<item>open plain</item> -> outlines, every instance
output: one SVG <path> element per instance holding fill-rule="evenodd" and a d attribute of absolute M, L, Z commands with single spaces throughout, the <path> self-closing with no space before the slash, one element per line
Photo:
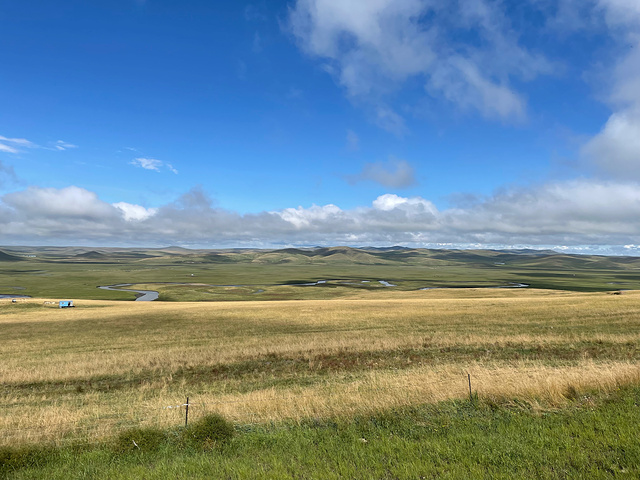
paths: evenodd
<path fill-rule="evenodd" d="M 457 401 L 483 408 L 522 412 L 534 418 L 569 409 L 596 409 L 599 400 L 640 384 L 640 292 L 611 290 L 611 283 L 636 282 L 635 263 L 627 258 L 618 271 L 580 268 L 550 271 L 551 258 L 545 256 L 538 270 L 517 266 L 502 271 L 493 258 L 481 265 L 461 264 L 359 264 L 354 258 L 314 265 L 194 264 L 148 268 L 135 263 L 64 264 L 59 259 L 31 261 L 3 262 L 2 269 L 22 270 L 21 275 L 1 278 L 34 297 L 43 289 L 40 277 L 56 279 L 50 288 L 75 301 L 76 308 L 59 309 L 51 297 L 0 301 L 0 377 L 2 381 L 0 420 L 0 445 L 6 449 L 39 445 L 62 452 L 79 444 L 105 445 L 130 428 L 176 431 L 185 423 L 187 396 L 191 423 L 215 412 L 233 423 L 240 437 L 269 428 L 295 432 L 326 428 L 327 422 L 350 426 L 358 419 L 394 414 L 403 422 L 418 410 Z M 160 302 L 140 302 L 99 299 L 106 295 L 133 300 L 133 294 L 98 290 L 96 285 L 126 281 L 160 291 Z M 562 281 L 572 290 L 528 287 L 497 288 L 537 278 L 542 282 Z M 92 288 L 77 288 L 76 269 L 88 276 L 91 269 L 111 275 L 105 280 L 94 276 Z M 414 469 L 388 478 L 417 478 L 426 465 L 418 462 Z M 176 282 L 177 274 L 208 277 L 202 282 Z M 465 275 L 468 288 L 432 288 L 458 282 Z M 423 440 L 431 438 L 434 425 L 428 425 Z M 156 274 L 155 282 L 131 279 L 150 276 Z M 18 476 L 30 471 L 20 467 L 12 473 Z M 388 287 L 378 281 L 384 279 L 397 287 Z M 58 280 L 69 274 L 68 285 Z M 229 469 L 227 476 L 243 476 Z M 183 299 L 210 299 L 206 301 L 178 301 Z M 49 471 L 49 478 L 64 474 Z M 98 299 L 86 299 L 90 291 Z M 327 283 L 312 284 L 323 277 Z M 29 270 L 40 272 L 29 278 Z"/>

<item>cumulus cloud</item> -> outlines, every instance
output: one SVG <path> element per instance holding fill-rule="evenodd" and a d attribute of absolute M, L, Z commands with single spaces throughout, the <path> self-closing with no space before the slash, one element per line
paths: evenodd
<path fill-rule="evenodd" d="M 508 238 L 514 243 L 526 243 L 533 244 L 550 243 L 571 244 L 606 243 L 621 244 L 623 238 L 631 239 L 640 232 L 640 222 L 634 218 L 640 213 L 640 190 L 637 184 L 577 180 L 568 182 L 546 184 L 534 189 L 518 189 L 502 192 L 466 209 L 454 209 L 447 211 L 443 222 L 447 228 L 470 240 L 489 244 L 495 240 Z M 545 242 L 546 238 L 554 241 Z"/>
<path fill-rule="evenodd" d="M 171 164 L 157 159 L 140 157 L 131 161 L 130 164 L 144 169 L 151 170 L 158 172 L 165 168 L 175 174 L 178 174 L 178 171 Z"/>
<path fill-rule="evenodd" d="M 347 181 L 352 184 L 355 184 L 362 181 L 371 181 L 390 188 L 405 188 L 416 184 L 415 173 L 413 168 L 407 161 L 393 158 L 386 162 L 375 162 L 365 164 L 361 172 L 355 175 L 346 176 Z"/>
<path fill-rule="evenodd" d="M 602 170 L 621 178 L 640 178 L 640 111 L 636 112 L 630 109 L 611 115 L 601 132 L 589 141 L 583 148 L 583 153 Z"/>
<path fill-rule="evenodd" d="M 75 219 L 82 219 L 100 221 L 113 217 L 115 212 L 110 205 L 100 200 L 95 193 L 75 186 L 71 186 L 62 189 L 30 187 L 26 190 L 7 194 L 2 198 L 3 203 L 30 219 L 47 219 L 65 221 Z"/>
<path fill-rule="evenodd" d="M 598 7 L 604 9 L 607 20 L 611 25 L 626 25 L 637 26 L 637 24 L 640 20 L 640 4 L 634 0 L 597 0 Z"/>
<path fill-rule="evenodd" d="M 285 222 L 298 229 L 307 228 L 323 223 L 325 224 L 332 223 L 336 224 L 344 219 L 344 213 L 340 208 L 330 203 L 329 205 L 321 206 L 314 205 L 309 208 L 298 207 L 296 208 L 287 208 L 281 211 L 275 212 L 271 212 L 271 214 L 278 216 Z"/>
<path fill-rule="evenodd" d="M 585 157 L 601 171 L 618 178 L 640 180 L 640 3 L 634 0 L 597 0 L 593 15 L 604 15 L 606 26 L 624 47 L 620 49 L 624 52 L 619 56 L 608 76 L 610 80 L 610 91 L 608 98 L 613 112 L 599 133 L 584 145 L 582 152 Z"/>
<path fill-rule="evenodd" d="M 438 213 L 436 207 L 430 202 L 420 197 L 405 198 L 394 194 L 385 194 L 378 197 L 373 201 L 372 205 L 374 209 L 387 212 L 399 209 L 410 211 L 417 213 L 427 213 L 435 217 Z"/>
<path fill-rule="evenodd" d="M 403 129 L 403 118 L 380 100 L 414 77 L 422 81 L 426 92 L 434 97 L 443 98 L 463 109 L 472 109 L 489 118 L 508 119 L 522 119 L 526 114 L 526 101 L 511 85 L 513 79 L 528 81 L 539 75 L 552 73 L 552 62 L 522 45 L 503 8 L 502 2 L 483 0 L 458 0 L 451 2 L 435 2 L 420 0 L 381 0 L 359 1 L 331 0 L 297 0 L 289 12 L 289 28 L 304 51 L 323 60 L 327 71 L 332 72 L 351 98 L 372 102 L 379 107 L 373 120 L 387 130 L 396 132 Z"/>
<path fill-rule="evenodd" d="M 33 186 L 21 191 L 13 192 L 0 197 L 0 235 L 3 240 L 30 243 L 41 241 L 46 243 L 59 242 L 71 244 L 76 242 L 105 243 L 137 243 L 136 236 L 144 232 L 139 224 L 155 215 L 156 210 L 122 202 L 112 205 L 100 199 L 95 193 L 79 187 L 71 186 L 62 189 L 50 188 L 42 188 Z"/>
<path fill-rule="evenodd" d="M 158 210 L 155 208 L 146 208 L 142 206 L 128 203 L 124 202 L 117 202 L 112 205 L 121 211 L 123 216 L 124 220 L 129 221 L 138 221 L 145 220 L 152 216 L 156 214 Z"/>
<path fill-rule="evenodd" d="M 290 208 L 244 215 L 217 207 L 202 189 L 191 190 L 172 202 L 157 208 L 148 208 L 124 202 L 110 204 L 100 199 L 95 193 L 75 186 L 59 189 L 32 187 L 0 197 L 0 235 L 3 243 L 78 243 L 140 245 L 178 244 L 204 246 L 269 246 L 286 244 L 315 245 L 378 245 L 399 244 L 422 246 L 462 244 L 479 248 L 489 245 L 571 246 L 575 249 L 588 245 L 600 245 L 612 252 L 611 244 L 619 246 L 616 253 L 625 252 L 624 245 L 636 245 L 640 232 L 640 189 L 637 183 L 605 182 L 578 180 L 503 191 L 464 207 L 439 210 L 428 199 L 387 194 L 375 198 L 370 204 L 346 210 L 334 204 Z"/>

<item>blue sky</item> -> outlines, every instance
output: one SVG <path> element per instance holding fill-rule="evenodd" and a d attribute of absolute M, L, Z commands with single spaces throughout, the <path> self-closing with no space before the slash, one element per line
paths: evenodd
<path fill-rule="evenodd" d="M 640 4 L 635 0 L 453 0 L 379 0 L 195 1 L 139 0 L 34 2 L 0 3 L 0 244 L 117 245 L 180 245 L 197 247 L 315 245 L 384 245 L 490 247 L 531 246 L 590 252 L 638 254 L 640 236 Z"/>

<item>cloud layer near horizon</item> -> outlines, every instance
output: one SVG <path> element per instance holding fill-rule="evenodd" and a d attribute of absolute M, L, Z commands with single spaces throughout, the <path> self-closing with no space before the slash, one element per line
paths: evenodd
<path fill-rule="evenodd" d="M 328 245 L 387 245 L 396 244 L 422 246 L 439 243 L 453 244 L 556 245 L 624 245 L 634 243 L 640 233 L 640 189 L 636 183 L 599 182 L 580 180 L 543 185 L 535 188 L 504 191 L 466 206 L 439 211 L 430 200 L 419 197 L 403 197 L 393 194 L 380 195 L 370 205 L 345 210 L 335 205 L 300 207 L 245 215 L 212 206 L 212 202 L 201 189 L 193 189 L 169 204 L 153 209 L 122 202 L 111 204 L 102 200 L 93 192 L 74 186 L 59 189 L 34 187 L 4 195 L 0 200 L 0 227 L 5 244 L 41 244 L 54 242 L 60 244 L 145 245 L 227 246 Z"/>

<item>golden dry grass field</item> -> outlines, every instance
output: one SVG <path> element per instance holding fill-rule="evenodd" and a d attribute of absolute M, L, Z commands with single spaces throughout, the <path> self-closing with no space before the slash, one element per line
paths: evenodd
<path fill-rule="evenodd" d="M 553 408 L 585 386 L 606 389 L 640 381 L 640 292 L 626 292 L 622 295 L 515 289 L 461 289 L 405 292 L 397 291 L 360 291 L 348 298 L 328 300 L 203 303 L 169 303 L 78 301 L 75 309 L 61 309 L 43 305 L 44 300 L 0 301 L 0 445 L 41 441 L 60 443 L 76 439 L 97 439 L 133 426 L 169 426 L 184 423 L 184 402 L 189 395 L 191 419 L 213 410 L 240 424 L 358 415 L 389 408 L 468 396 L 467 373 L 471 375 L 473 391 L 483 398 L 516 398 L 534 408 Z"/>

